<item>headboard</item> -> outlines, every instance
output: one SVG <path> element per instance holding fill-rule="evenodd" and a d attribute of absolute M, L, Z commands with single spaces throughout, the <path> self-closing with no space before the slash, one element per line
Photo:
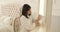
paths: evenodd
<path fill-rule="evenodd" d="M 1 8 L 2 15 L 6 16 L 15 17 L 19 17 L 21 13 L 21 9 L 19 5 L 17 4 L 11 3 L 10 3 L 3 5 L 2 3 Z"/>
<path fill-rule="evenodd" d="M 21 8 L 19 4 L 13 3 L 9 3 L 7 4 L 2 4 L 1 7 L 1 12 L 3 16 L 7 16 L 11 17 L 16 18 L 14 21 L 13 27 L 15 31 L 16 29 L 17 31 L 19 24 L 18 26 L 19 19 L 18 21 L 19 18 L 17 17 L 20 17 L 22 13 L 21 12 Z M 16 25 L 17 25 L 17 26 L 16 27 Z"/>

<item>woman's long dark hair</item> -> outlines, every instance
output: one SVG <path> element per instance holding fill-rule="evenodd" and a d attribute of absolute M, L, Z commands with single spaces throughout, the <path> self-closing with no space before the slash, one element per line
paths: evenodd
<path fill-rule="evenodd" d="M 31 8 L 28 4 L 24 4 L 22 10 L 22 15 L 23 15 L 27 18 L 28 18 L 27 14 L 27 10 L 28 12 Z"/>

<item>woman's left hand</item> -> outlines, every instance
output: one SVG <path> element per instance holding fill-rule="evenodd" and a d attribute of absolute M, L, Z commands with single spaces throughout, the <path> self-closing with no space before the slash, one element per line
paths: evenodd
<path fill-rule="evenodd" d="M 27 32 L 30 32 L 30 30 L 27 30 Z"/>
<path fill-rule="evenodd" d="M 39 15 L 37 19 L 39 21 L 41 19 L 41 15 Z"/>
<path fill-rule="evenodd" d="M 41 15 L 39 15 L 35 23 L 36 23 L 36 26 L 39 26 L 40 25 L 39 20 L 41 19 Z"/>

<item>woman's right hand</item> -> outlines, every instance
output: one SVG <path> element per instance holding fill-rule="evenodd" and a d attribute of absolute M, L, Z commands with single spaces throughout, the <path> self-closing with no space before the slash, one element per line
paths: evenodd
<path fill-rule="evenodd" d="M 40 25 L 39 21 L 41 18 L 41 16 L 39 15 L 35 22 L 36 26 L 39 26 Z"/>
<path fill-rule="evenodd" d="M 36 20 L 35 23 L 36 26 L 39 26 L 41 24 L 37 21 L 39 20 Z"/>

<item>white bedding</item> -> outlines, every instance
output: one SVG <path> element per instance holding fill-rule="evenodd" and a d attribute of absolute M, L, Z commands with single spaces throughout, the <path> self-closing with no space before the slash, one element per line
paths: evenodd
<path fill-rule="evenodd" d="M 11 17 L 5 16 L 1 16 L 0 19 L 0 32 L 14 32 L 13 27 L 13 19 Z"/>

